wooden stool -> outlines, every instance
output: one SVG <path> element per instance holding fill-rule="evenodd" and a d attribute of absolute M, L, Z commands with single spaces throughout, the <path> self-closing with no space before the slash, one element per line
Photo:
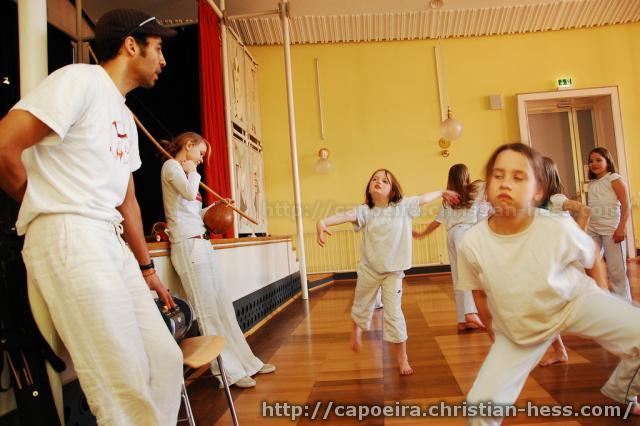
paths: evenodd
<path fill-rule="evenodd" d="M 185 339 L 180 343 L 180 347 L 183 353 L 183 363 L 189 367 L 196 369 L 209 364 L 215 359 L 217 360 L 227 399 L 234 425 L 238 426 L 238 422 L 233 401 L 226 376 L 224 371 L 221 353 L 226 342 L 226 338 L 222 336 L 198 336 Z M 190 426 L 195 426 L 194 418 L 186 390 L 186 387 L 183 380 L 182 389 L 182 397 Z"/>

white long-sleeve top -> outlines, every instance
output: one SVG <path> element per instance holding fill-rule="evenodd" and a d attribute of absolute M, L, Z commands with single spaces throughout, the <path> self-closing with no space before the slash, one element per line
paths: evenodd
<path fill-rule="evenodd" d="M 435 219 L 435 221 L 445 225 L 447 231 L 456 226 L 462 224 L 469 225 L 473 225 L 487 218 L 491 210 L 491 204 L 486 200 L 485 193 L 485 183 L 481 181 L 478 185 L 476 192 L 476 196 L 470 207 L 466 208 L 453 208 L 445 203 L 440 209 Z"/>
<path fill-rule="evenodd" d="M 172 243 L 179 242 L 197 235 L 203 235 L 206 231 L 202 218 L 206 209 L 202 210 L 202 200 L 198 191 L 201 176 L 195 171 L 187 175 L 178 161 L 171 159 L 164 162 L 161 172 L 161 176 L 164 210 L 169 232 L 169 238 Z"/>

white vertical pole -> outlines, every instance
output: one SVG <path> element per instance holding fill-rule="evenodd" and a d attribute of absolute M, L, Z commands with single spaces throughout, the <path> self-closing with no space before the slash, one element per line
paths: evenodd
<path fill-rule="evenodd" d="M 294 189 L 296 224 L 298 241 L 298 250 L 300 258 L 300 272 L 302 292 L 303 299 L 308 299 L 308 292 L 305 253 L 301 203 L 297 153 L 297 140 L 295 126 L 295 118 L 293 92 L 291 65 L 288 6 L 288 0 L 281 0 L 279 4 L 279 9 L 283 31 L 283 41 L 285 57 L 285 65 L 287 96 L 288 105 L 289 125 L 291 157 L 294 182 Z"/>
<path fill-rule="evenodd" d="M 438 91 L 441 116 L 441 123 L 447 119 L 447 113 L 449 104 L 446 80 L 445 60 L 444 55 L 444 49 L 438 46 L 434 46 L 434 51 L 436 70 L 436 74 L 438 86 Z"/>
<path fill-rule="evenodd" d="M 19 51 L 20 73 L 20 90 L 22 98 L 25 95 L 48 75 L 47 34 L 47 4 L 46 0 L 18 0 L 18 7 Z"/>
<path fill-rule="evenodd" d="M 47 5 L 47 0 L 18 0 L 18 9 L 19 51 L 20 79 L 20 93 L 22 98 L 48 75 Z M 29 300 L 33 316 L 41 333 L 56 353 L 60 352 L 61 344 L 48 310 L 47 306 L 38 290 L 33 285 L 28 285 Z M 62 387 L 60 377 L 47 363 L 47 371 L 53 396 L 60 421 L 64 423 L 62 396 Z"/>
<path fill-rule="evenodd" d="M 320 67 L 319 58 L 315 59 L 316 66 L 316 70 L 317 90 L 319 110 L 320 125 L 321 135 L 321 139 L 325 140 L 325 130 L 324 121 L 323 106 L 321 90 L 320 83 Z"/>

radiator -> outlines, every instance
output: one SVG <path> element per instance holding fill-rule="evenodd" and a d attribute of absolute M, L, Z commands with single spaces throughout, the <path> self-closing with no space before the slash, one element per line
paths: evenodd
<path fill-rule="evenodd" d="M 323 248 L 316 243 L 316 233 L 305 233 L 304 236 L 307 273 L 316 273 L 345 272 L 356 271 L 360 255 L 361 234 L 352 230 L 332 230 L 332 235 L 327 237 L 327 242 Z M 446 242 L 447 235 L 444 226 L 441 226 L 427 237 L 417 240 L 413 239 L 413 249 L 412 266 L 422 266 L 449 264 Z M 414 223 L 413 228 L 419 231 L 424 230 L 427 225 Z"/>

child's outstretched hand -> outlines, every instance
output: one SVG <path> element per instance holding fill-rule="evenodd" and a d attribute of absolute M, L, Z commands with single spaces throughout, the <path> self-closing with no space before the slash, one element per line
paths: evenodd
<path fill-rule="evenodd" d="M 317 240 L 318 244 L 323 248 L 326 242 L 324 234 L 326 233 L 328 235 L 332 235 L 332 234 L 329 230 L 322 219 L 318 221 L 316 226 L 317 234 Z"/>
<path fill-rule="evenodd" d="M 459 201 L 459 195 L 457 192 L 450 190 L 444 190 L 442 196 L 442 197 L 447 204 L 452 205 L 457 205 Z"/>
<path fill-rule="evenodd" d="M 418 238 L 416 239 L 423 237 L 423 233 L 419 231 L 413 230 L 412 229 L 412 234 L 413 238 Z"/>

